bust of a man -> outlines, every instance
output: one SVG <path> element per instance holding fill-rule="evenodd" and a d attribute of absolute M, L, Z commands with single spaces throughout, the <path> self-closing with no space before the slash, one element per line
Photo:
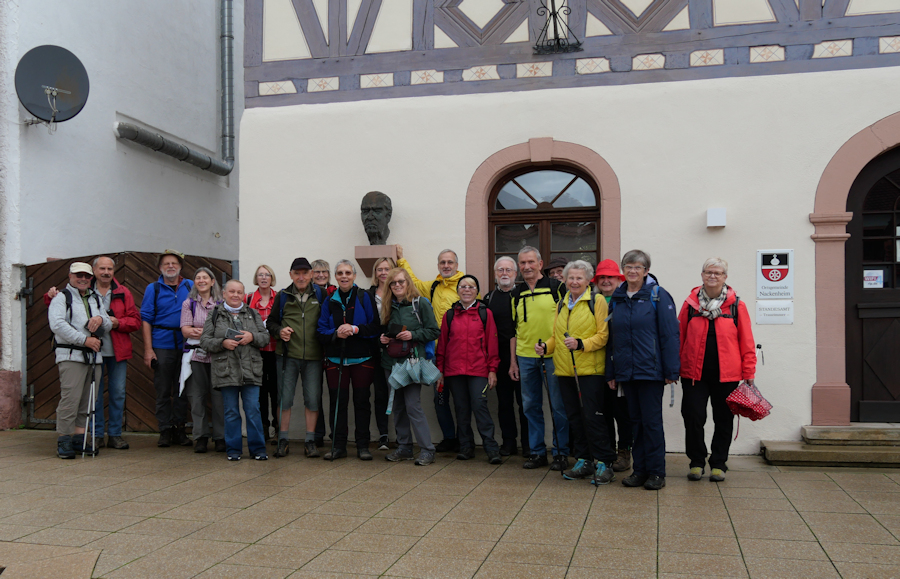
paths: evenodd
<path fill-rule="evenodd" d="M 369 240 L 370 245 L 385 245 L 390 232 L 388 225 L 392 216 L 392 208 L 391 199 L 384 193 L 377 191 L 373 191 L 368 193 L 363 197 L 361 205 L 361 219 L 366 233 Z"/>

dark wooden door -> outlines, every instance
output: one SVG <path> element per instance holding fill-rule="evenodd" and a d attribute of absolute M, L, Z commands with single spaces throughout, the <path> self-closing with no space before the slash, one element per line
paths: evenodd
<path fill-rule="evenodd" d="M 54 261 L 26 267 L 26 276 L 32 279 L 34 290 L 33 304 L 26 309 L 26 338 L 27 346 L 26 361 L 27 383 L 33 391 L 34 401 L 33 416 L 38 419 L 54 419 L 59 397 L 59 376 L 50 341 L 51 335 L 43 296 L 50 287 L 64 287 L 68 279 L 68 269 L 71 263 L 77 261 L 92 262 L 94 256 Z M 143 364 L 143 342 L 141 331 L 132 333 L 133 358 L 128 362 L 124 425 L 130 431 L 155 431 L 157 427 L 155 416 L 155 394 L 152 371 Z M 144 291 L 149 283 L 158 279 L 160 273 L 156 267 L 157 254 L 132 252 L 108 255 L 116 261 L 115 278 L 132 292 L 137 307 L 140 308 Z M 232 274 L 232 262 L 195 256 L 186 256 L 182 276 L 191 276 L 198 266 L 210 267 L 220 284 Z"/>
<path fill-rule="evenodd" d="M 848 197 L 847 210 L 854 214 L 848 228 L 850 235 L 845 250 L 847 381 L 851 389 L 851 420 L 865 422 L 900 422 L 900 148 L 880 156 L 869 163 L 856 179 Z"/>

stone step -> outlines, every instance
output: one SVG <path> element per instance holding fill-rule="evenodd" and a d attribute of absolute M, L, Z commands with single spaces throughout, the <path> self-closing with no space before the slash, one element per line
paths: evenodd
<path fill-rule="evenodd" d="M 801 426 L 801 434 L 804 441 L 811 445 L 849 445 L 862 446 L 866 445 L 885 446 L 895 446 L 900 445 L 900 424 L 894 423 L 852 423 L 848 426 Z"/>
<path fill-rule="evenodd" d="M 888 446 L 860 445 L 856 446 L 820 445 L 811 445 L 798 441 L 761 441 L 764 455 L 767 461 L 775 465 L 814 466 L 892 467 L 900 467 L 900 446 Z"/>

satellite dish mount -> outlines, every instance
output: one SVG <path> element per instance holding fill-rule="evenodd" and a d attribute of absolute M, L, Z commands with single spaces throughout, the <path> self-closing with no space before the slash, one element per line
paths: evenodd
<path fill-rule="evenodd" d="M 77 57 L 66 49 L 51 45 L 44 45 L 34 48 L 24 55 L 17 66 L 15 76 L 15 83 L 17 94 L 22 106 L 35 117 L 25 119 L 24 124 L 29 125 L 41 124 L 47 126 L 51 135 L 55 132 L 57 123 L 71 119 L 79 113 L 85 106 L 89 91 L 89 81 L 85 68 Z"/>

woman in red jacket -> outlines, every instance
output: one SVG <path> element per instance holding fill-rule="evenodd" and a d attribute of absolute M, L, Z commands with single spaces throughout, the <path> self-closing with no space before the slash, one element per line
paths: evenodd
<path fill-rule="evenodd" d="M 728 263 L 720 258 L 709 258 L 704 264 L 702 270 L 702 285 L 693 289 L 685 301 L 679 314 L 681 375 L 683 387 L 682 413 L 686 432 L 686 453 L 690 460 L 689 480 L 698 482 L 702 477 L 707 456 L 704 429 L 707 418 L 707 403 L 711 400 L 715 425 L 709 460 L 711 470 L 709 480 L 715 482 L 723 481 L 733 428 L 733 416 L 726 403 L 726 399 L 742 380 L 753 384 L 756 362 L 754 342 L 747 307 L 726 283 Z"/>
<path fill-rule="evenodd" d="M 460 450 L 456 459 L 463 460 L 474 458 L 474 438 L 471 423 L 473 413 L 490 464 L 501 464 L 501 458 L 498 444 L 494 438 L 494 427 L 487 404 L 487 391 L 494 388 L 497 382 L 496 372 L 499 365 L 498 335 L 492 312 L 481 302 L 476 299 L 479 292 L 479 283 L 473 275 L 465 275 L 458 280 L 457 291 L 460 298 L 444 315 L 441 327 L 441 335 L 437 343 L 436 365 L 443 375 L 443 384 L 439 384 L 438 388 L 449 387 L 455 404 Z"/>

